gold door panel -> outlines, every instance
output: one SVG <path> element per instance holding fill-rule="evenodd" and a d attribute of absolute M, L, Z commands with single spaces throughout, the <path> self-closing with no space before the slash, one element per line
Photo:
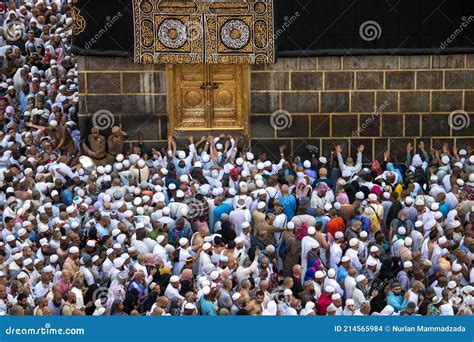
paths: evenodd
<path fill-rule="evenodd" d="M 168 65 L 168 111 L 170 131 L 193 130 L 236 130 L 247 131 L 248 115 L 248 67 L 240 65 Z"/>

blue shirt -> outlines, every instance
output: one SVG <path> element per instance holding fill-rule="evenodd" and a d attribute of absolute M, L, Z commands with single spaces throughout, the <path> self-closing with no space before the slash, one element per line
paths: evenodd
<path fill-rule="evenodd" d="M 280 197 L 280 202 L 281 204 L 284 208 L 284 212 L 287 216 L 289 221 L 292 219 L 295 214 L 296 210 L 296 199 L 294 196 L 290 195 L 288 196 L 284 196 Z"/>
<path fill-rule="evenodd" d="M 341 284 L 342 280 L 343 280 L 347 277 L 348 273 L 348 270 L 347 270 L 342 266 L 338 268 L 337 279 L 336 279 L 339 284 Z"/>
<path fill-rule="evenodd" d="M 221 220 L 221 216 L 223 213 L 229 214 L 231 212 L 232 208 L 228 203 L 223 202 L 221 205 L 217 206 L 214 210 L 214 223 L 215 223 Z"/>
<path fill-rule="evenodd" d="M 60 198 L 61 198 L 62 202 L 68 206 L 70 206 L 73 202 L 73 193 L 67 187 L 66 189 L 62 191 Z"/>
<path fill-rule="evenodd" d="M 204 295 L 202 295 L 199 300 L 201 308 L 201 314 L 204 316 L 216 316 L 217 314 L 217 312 L 213 304 L 209 301 L 204 298 Z"/>
<path fill-rule="evenodd" d="M 407 302 L 401 294 L 399 295 L 395 295 L 393 291 L 391 291 L 388 298 L 387 303 L 387 304 L 392 306 L 395 310 L 395 312 L 398 312 L 406 308 L 406 307 L 408 303 Z"/>

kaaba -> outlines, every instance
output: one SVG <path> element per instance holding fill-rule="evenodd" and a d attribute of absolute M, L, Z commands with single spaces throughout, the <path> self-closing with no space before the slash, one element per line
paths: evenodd
<path fill-rule="evenodd" d="M 303 156 L 315 148 L 327 153 L 333 143 L 340 143 L 355 155 L 355 147 L 363 142 L 371 159 L 379 157 L 389 147 L 397 159 L 403 160 L 407 143 L 422 141 L 429 146 L 438 147 L 447 142 L 460 148 L 472 145 L 474 106 L 474 2 L 466 0 L 348 0 L 332 1 L 310 0 L 175 1 L 145 0 L 73 0 L 74 29 L 73 52 L 79 55 L 80 107 L 81 126 L 89 128 L 97 113 L 109 113 L 113 122 L 129 132 L 129 148 L 135 143 L 134 133 L 141 131 L 150 145 L 167 139 L 167 135 L 191 132 L 232 132 L 249 135 L 254 148 L 264 151 L 276 151 L 278 145 L 285 144 Z"/>

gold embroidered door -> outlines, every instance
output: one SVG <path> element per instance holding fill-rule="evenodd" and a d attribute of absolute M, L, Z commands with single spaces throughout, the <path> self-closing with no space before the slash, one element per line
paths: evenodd
<path fill-rule="evenodd" d="M 168 105 L 169 127 L 171 132 L 191 130 L 234 130 L 247 131 L 248 124 L 248 67 L 244 65 L 168 65 Z"/>

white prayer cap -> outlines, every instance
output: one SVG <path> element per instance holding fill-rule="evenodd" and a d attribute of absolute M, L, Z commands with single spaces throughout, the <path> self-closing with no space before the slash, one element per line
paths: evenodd
<path fill-rule="evenodd" d="M 51 197 L 54 197 L 59 195 L 59 194 L 57 190 L 53 190 L 51 193 Z"/>
<path fill-rule="evenodd" d="M 23 265 L 26 266 L 27 266 L 33 263 L 33 260 L 31 258 L 27 258 L 23 261 Z"/>
<path fill-rule="evenodd" d="M 249 152 L 247 152 L 246 155 L 246 159 L 250 161 L 254 159 L 254 157 L 253 153 Z"/>
<path fill-rule="evenodd" d="M 389 198 L 390 200 L 390 193 L 388 192 L 383 192 L 383 195 L 384 199 L 388 200 Z"/>
<path fill-rule="evenodd" d="M 121 244 L 120 243 L 116 243 L 112 245 L 113 249 L 121 249 Z M 120 235 L 122 235 L 121 233 Z"/>
<path fill-rule="evenodd" d="M 9 234 L 8 236 L 7 234 L 6 240 L 7 242 L 11 242 L 15 241 L 16 238 L 15 237 L 13 234 Z"/>
<path fill-rule="evenodd" d="M 176 195 L 177 198 L 183 198 L 184 196 L 184 192 L 181 190 L 177 190 Z"/>
<path fill-rule="evenodd" d="M 335 238 L 338 239 L 339 239 L 343 238 L 344 234 L 342 232 L 338 231 L 335 233 Z"/>
<path fill-rule="evenodd" d="M 336 271 L 332 268 L 330 268 L 327 272 L 328 277 L 330 278 L 334 278 L 336 275 Z"/>
<path fill-rule="evenodd" d="M 135 206 L 139 206 L 142 202 L 142 201 L 141 197 L 136 197 L 135 199 L 134 197 L 133 204 Z"/>
<path fill-rule="evenodd" d="M 211 291 L 211 288 L 208 286 L 204 286 L 202 290 L 202 291 L 204 295 L 208 295 Z"/>
<path fill-rule="evenodd" d="M 413 266 L 412 262 L 410 261 L 406 261 L 403 263 L 403 267 L 406 268 L 412 268 Z"/>
<path fill-rule="evenodd" d="M 114 252 L 113 248 L 111 248 L 106 251 L 106 255 L 109 256 Z"/>
<path fill-rule="evenodd" d="M 363 231 L 360 233 L 360 237 L 362 238 L 366 238 L 368 235 L 369 234 L 365 231 Z"/>
<path fill-rule="evenodd" d="M 371 246 L 370 251 L 370 253 L 374 253 L 379 251 L 379 248 L 376 246 Z"/>
<path fill-rule="evenodd" d="M 311 166 L 311 162 L 309 160 L 305 160 L 303 164 L 304 168 L 310 168 Z"/>
<path fill-rule="evenodd" d="M 325 211 L 328 211 L 332 209 L 332 205 L 330 203 L 326 203 L 324 206 Z"/>
<path fill-rule="evenodd" d="M 454 262 L 456 263 L 453 263 L 452 267 L 452 271 L 455 272 L 460 272 L 462 268 L 462 266 L 458 263 Z"/>
<path fill-rule="evenodd" d="M 437 220 L 441 219 L 443 216 L 443 215 L 440 211 L 436 211 L 435 213 L 434 211 L 434 218 Z"/>
<path fill-rule="evenodd" d="M 200 161 L 196 161 L 194 164 L 194 168 L 202 168 L 202 163 Z"/>
<path fill-rule="evenodd" d="M 240 157 L 236 159 L 236 164 L 239 166 L 241 166 L 243 163 L 244 162 L 242 158 Z"/>
<path fill-rule="evenodd" d="M 232 300 L 235 301 L 236 301 L 241 298 L 241 294 L 239 292 L 235 292 L 232 296 Z"/>
<path fill-rule="evenodd" d="M 460 179 L 456 179 L 458 180 L 456 181 L 458 185 L 462 187 L 462 185 L 463 187 L 465 183 L 463 179 L 459 178 Z"/>
<path fill-rule="evenodd" d="M 263 170 L 264 168 L 264 164 L 262 162 L 258 162 L 260 163 L 257 163 L 257 169 L 259 170 Z"/>
<path fill-rule="evenodd" d="M 323 272 L 319 270 L 316 272 L 315 273 L 315 277 L 316 279 L 320 279 L 324 277 L 325 276 L 324 272 Z"/>
<path fill-rule="evenodd" d="M 243 241 L 242 237 L 239 236 L 235 238 L 234 241 L 236 244 L 242 243 Z"/>
<path fill-rule="evenodd" d="M 406 234 L 406 228 L 402 226 L 400 227 L 399 227 L 397 231 L 399 235 L 400 234 L 402 235 Z"/>
<path fill-rule="evenodd" d="M 262 209 L 266 207 L 266 203 L 262 201 L 260 201 L 257 206 L 259 208 L 257 209 Z"/>
<path fill-rule="evenodd" d="M 210 274 L 210 278 L 213 280 L 215 280 L 219 278 L 219 272 L 217 271 L 212 271 Z"/>
<path fill-rule="evenodd" d="M 361 274 L 360 276 L 359 274 L 356 278 L 356 282 L 358 283 L 363 281 L 367 278 L 365 276 Z"/>
<path fill-rule="evenodd" d="M 426 259 L 423 261 L 423 265 L 431 267 L 432 266 L 432 262 L 428 259 Z"/>
<path fill-rule="evenodd" d="M 351 261 L 349 260 L 351 259 L 347 256 L 343 256 L 341 259 L 342 264 L 343 263 Z"/>
<path fill-rule="evenodd" d="M 44 273 L 53 273 L 54 271 L 54 269 L 50 266 L 46 266 L 43 270 Z"/>
<path fill-rule="evenodd" d="M 365 197 L 364 193 L 360 191 L 356 193 L 355 197 L 360 200 L 363 200 Z"/>
<path fill-rule="evenodd" d="M 73 246 L 69 248 L 69 253 L 72 254 L 79 253 L 79 248 L 75 246 Z"/>
<path fill-rule="evenodd" d="M 56 263 L 58 261 L 59 257 L 58 255 L 54 254 L 52 255 L 51 255 L 49 259 L 51 263 Z"/>
<path fill-rule="evenodd" d="M 44 238 L 40 239 L 39 244 L 40 242 L 40 246 L 49 245 L 48 239 L 47 238 Z"/>
<path fill-rule="evenodd" d="M 184 247 L 184 246 L 188 244 L 188 239 L 184 237 L 182 238 L 180 238 L 179 241 L 180 246 Z"/>
<path fill-rule="evenodd" d="M 195 309 L 195 305 L 193 303 L 189 302 L 185 304 L 184 309 L 189 310 L 193 310 Z"/>
<path fill-rule="evenodd" d="M 310 226 L 308 229 L 308 234 L 311 235 L 315 234 L 316 232 L 316 230 L 314 226 Z"/>
<path fill-rule="evenodd" d="M 186 158 L 186 154 L 185 152 L 180 150 L 181 151 L 177 151 L 177 157 L 180 159 L 184 159 Z"/>
<path fill-rule="evenodd" d="M 413 198 L 408 196 L 407 196 L 404 201 L 406 203 L 404 204 L 410 205 L 414 202 Z"/>
<path fill-rule="evenodd" d="M 334 293 L 335 291 L 334 287 L 333 287 L 329 285 L 325 287 L 325 292 L 330 293 Z"/>
<path fill-rule="evenodd" d="M 447 242 L 447 238 L 444 236 L 440 237 L 438 240 L 438 244 L 445 244 Z"/>
<path fill-rule="evenodd" d="M 444 164 L 449 164 L 450 160 L 450 158 L 446 155 L 442 157 L 441 160 L 443 163 Z"/>
<path fill-rule="evenodd" d="M 327 162 L 327 158 L 326 158 L 322 156 L 323 157 L 319 157 L 319 162 L 322 164 L 326 164 Z"/>
<path fill-rule="evenodd" d="M 119 258 L 114 259 L 113 263 L 115 268 L 119 268 L 125 263 L 125 259 L 121 257 L 117 257 Z"/>
<path fill-rule="evenodd" d="M 360 241 L 356 238 L 352 238 L 351 240 L 350 238 L 349 244 L 351 247 L 358 246 L 359 242 Z"/>
<path fill-rule="evenodd" d="M 470 164 L 474 164 L 474 155 L 473 155 L 469 157 L 469 162 Z"/>
<path fill-rule="evenodd" d="M 291 289 L 285 289 L 284 291 L 284 295 L 287 296 L 291 296 L 293 293 Z"/>
<path fill-rule="evenodd" d="M 448 286 L 449 289 L 453 289 L 457 287 L 457 285 L 455 281 L 449 281 L 447 286 Z"/>
<path fill-rule="evenodd" d="M 275 248 L 273 245 L 269 245 L 267 246 L 266 246 L 265 250 L 269 252 L 270 253 L 274 253 L 276 249 Z"/>
<path fill-rule="evenodd" d="M 243 222 L 241 226 L 242 226 L 242 229 L 250 228 L 250 223 L 248 222 Z M 289 224 L 292 222 L 288 223 Z"/>
<path fill-rule="evenodd" d="M 205 250 L 209 250 L 212 246 L 209 242 L 205 242 L 202 246 L 202 249 Z"/>
<path fill-rule="evenodd" d="M 93 240 L 88 240 L 86 244 L 87 244 L 88 247 L 95 247 L 96 242 Z"/>
<path fill-rule="evenodd" d="M 372 193 L 371 194 L 370 193 L 368 197 L 369 201 L 375 202 L 376 200 L 377 202 L 377 195 Z"/>
<path fill-rule="evenodd" d="M 452 228 L 454 229 L 459 227 L 461 226 L 461 222 L 457 220 L 455 220 L 452 224 Z"/>
<path fill-rule="evenodd" d="M 334 205 L 333 205 L 336 210 L 340 210 L 341 208 L 341 203 L 337 202 L 335 202 Z"/>
<path fill-rule="evenodd" d="M 425 204 L 425 202 L 421 199 L 417 199 L 415 203 L 416 206 L 424 206 Z"/>
<path fill-rule="evenodd" d="M 122 162 L 124 159 L 124 155 L 122 154 L 118 154 L 116 157 L 116 161 L 118 162 Z"/>
<path fill-rule="evenodd" d="M 205 163 L 209 162 L 210 160 L 210 156 L 208 154 L 204 154 L 202 157 L 202 161 Z"/>
<path fill-rule="evenodd" d="M 436 182 L 437 184 L 438 180 L 438 177 L 436 175 L 432 175 L 430 178 L 431 183 L 432 182 Z"/>
<path fill-rule="evenodd" d="M 423 226 L 423 222 L 421 221 L 416 221 L 415 223 L 415 227 L 418 228 L 422 226 Z"/>
<path fill-rule="evenodd" d="M 367 265 L 370 266 L 375 266 L 377 265 L 377 261 L 375 259 L 371 258 L 367 260 Z"/>
<path fill-rule="evenodd" d="M 66 208 L 66 212 L 69 214 L 71 214 L 75 211 L 75 207 L 72 205 L 71 205 Z"/>
<path fill-rule="evenodd" d="M 163 235 L 159 235 L 156 239 L 156 241 L 158 244 L 162 242 L 165 238 L 165 236 Z"/>
<path fill-rule="evenodd" d="M 439 204 L 435 202 L 433 204 L 432 202 L 431 209 L 433 211 L 438 211 L 439 209 Z"/>
<path fill-rule="evenodd" d="M 404 242 L 405 246 L 409 247 L 412 246 L 413 242 L 412 238 L 410 237 L 406 237 L 404 240 Z"/>

